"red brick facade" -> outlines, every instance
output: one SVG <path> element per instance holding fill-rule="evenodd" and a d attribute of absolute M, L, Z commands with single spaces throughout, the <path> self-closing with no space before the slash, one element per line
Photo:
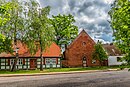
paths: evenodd
<path fill-rule="evenodd" d="M 87 33 L 83 30 L 78 36 L 66 49 L 64 53 L 65 59 L 66 60 L 63 60 L 62 64 L 64 65 L 62 66 L 71 67 L 84 67 L 93 66 L 97 66 L 99 65 L 99 61 L 97 59 L 95 63 L 92 63 L 93 59 L 92 61 L 92 54 L 94 50 L 94 47 L 95 43 Z"/>

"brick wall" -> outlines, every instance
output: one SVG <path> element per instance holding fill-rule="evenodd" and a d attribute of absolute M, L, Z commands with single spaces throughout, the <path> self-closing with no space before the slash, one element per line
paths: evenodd
<path fill-rule="evenodd" d="M 92 64 L 92 54 L 94 50 L 94 47 L 95 43 L 85 31 L 83 30 L 79 35 L 70 45 L 71 46 L 68 46 L 65 52 L 66 60 L 63 60 L 63 65 L 70 67 L 82 67 L 83 65 L 83 59 L 85 56 L 86 60 L 86 66 L 95 66 L 99 65 L 99 61 L 97 60 L 98 61 L 94 64 Z"/>

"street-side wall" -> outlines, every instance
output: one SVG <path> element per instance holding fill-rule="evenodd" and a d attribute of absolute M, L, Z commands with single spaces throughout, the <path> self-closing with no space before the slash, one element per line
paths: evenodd
<path fill-rule="evenodd" d="M 116 65 L 120 65 L 124 63 L 126 63 L 126 61 L 118 61 L 117 57 L 118 58 L 122 58 L 124 56 L 109 56 L 108 61 L 108 65 L 111 66 Z"/>

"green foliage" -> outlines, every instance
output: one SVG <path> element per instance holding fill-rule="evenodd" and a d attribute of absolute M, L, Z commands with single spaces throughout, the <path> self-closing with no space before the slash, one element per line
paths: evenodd
<path fill-rule="evenodd" d="M 26 23 L 28 28 L 26 30 L 25 35 L 23 41 L 24 39 L 24 41 L 27 45 L 31 53 L 31 54 L 35 54 L 38 49 L 39 48 L 40 48 L 40 52 L 41 52 L 39 56 L 42 56 L 43 51 L 45 51 L 47 47 L 49 47 L 54 38 L 54 34 L 55 32 L 52 26 L 48 17 L 46 16 L 48 15 L 50 11 L 50 7 L 48 6 L 44 8 L 39 8 L 39 4 L 33 1 L 32 1 L 27 4 L 29 5 L 28 8 L 29 10 L 26 15 L 27 15 L 27 23 Z"/>
<path fill-rule="evenodd" d="M 2 14 L 1 15 L 2 19 L 6 18 L 6 16 L 9 20 L 4 23 L 0 28 L 1 28 L 0 31 L 2 34 L 6 36 L 6 38 L 13 43 L 14 47 L 15 50 L 17 49 L 17 40 L 21 40 L 23 36 L 22 34 L 24 33 L 24 16 L 23 11 L 24 9 L 22 3 L 17 0 L 13 0 L 7 1 L 5 0 L 4 3 L 4 5 L 7 5 L 1 9 L 8 9 L 4 12 L 3 10 L 4 14 Z M 15 53 L 16 54 L 15 57 L 16 55 L 15 61 L 14 63 L 11 71 L 14 71 L 16 68 L 16 66 L 18 58 L 17 52 L 16 50 Z M 8 18 L 5 14 L 5 13 L 9 14 Z M 6 44 L 5 44 L 5 45 L 9 46 Z M 10 50 L 9 48 L 8 50 Z"/>
<path fill-rule="evenodd" d="M 69 44 L 69 42 L 71 42 L 78 34 L 78 30 L 77 26 L 76 26 L 73 24 L 75 21 L 73 16 L 69 14 L 70 15 L 60 15 L 60 14 L 56 16 L 52 16 L 52 18 L 50 19 L 54 28 L 56 32 L 55 36 L 56 35 L 55 43 L 56 42 L 59 46 L 60 44 L 60 46 L 65 44 Z"/>
<path fill-rule="evenodd" d="M 12 45 L 12 41 L 4 36 L 5 35 L 0 34 L 0 53 L 3 52 L 8 52 L 12 53 L 13 52 Z"/>
<path fill-rule="evenodd" d="M 95 46 L 95 50 L 92 55 L 93 59 L 96 59 L 100 61 L 100 63 L 108 58 L 108 57 L 105 51 L 102 46 L 101 42 L 98 41 L 96 45 Z"/>
<path fill-rule="evenodd" d="M 10 5 L 11 7 L 11 3 L 9 2 L 5 3 L 5 1 L 3 0 L 1 1 L 0 2 L 0 27 L 4 26 L 10 19 L 10 14 L 7 12 L 11 9 Z M 12 41 L 8 38 L 2 34 L 0 32 L 0 53 L 3 52 L 8 52 L 12 53 L 13 52 L 12 45 Z M 0 30 L 2 32 L 1 30 L 3 29 Z"/>
<path fill-rule="evenodd" d="M 126 59 L 130 65 L 130 1 L 128 0 L 115 0 L 115 1 L 112 5 L 112 7 L 110 11 L 109 10 L 109 14 L 111 18 L 111 19 L 110 23 L 113 30 L 113 33 L 115 37 L 115 42 L 120 49 L 125 53 L 126 53 Z"/>
<path fill-rule="evenodd" d="M 10 6 L 10 2 L 6 3 L 5 2 L 4 0 L 3 0 L 1 1 L 0 2 L 0 27 L 6 23 L 9 19 L 10 15 L 8 12 L 11 8 Z"/>
<path fill-rule="evenodd" d="M 2 26 L 1 25 L 1 29 L 2 35 L 3 33 L 6 37 L 11 39 L 15 41 L 14 42 L 18 39 L 21 39 L 22 35 L 20 34 L 23 32 L 24 26 L 24 21 L 23 23 L 24 18 L 22 12 L 23 14 L 23 8 L 21 4 L 16 0 L 11 0 L 10 2 L 6 2 L 4 3 L 8 5 L 8 3 L 10 7 L 7 11 L 6 9 L 6 13 L 10 14 L 11 16 L 8 17 L 9 20 Z M 4 16 L 4 15 L 5 14 L 1 15 Z"/>
<path fill-rule="evenodd" d="M 27 22 L 26 25 L 27 27 L 24 38 L 24 41 L 27 45 L 29 49 L 31 54 L 35 54 L 37 51 L 38 50 L 40 49 L 40 53 L 39 57 L 41 58 L 40 69 L 41 70 L 43 70 L 43 63 L 42 65 L 43 61 L 43 51 L 46 51 L 46 48 L 49 47 L 54 39 L 54 36 L 55 32 L 48 17 L 47 17 L 50 11 L 50 7 L 48 6 L 44 8 L 40 8 L 39 4 L 33 1 L 32 1 L 28 4 L 28 8 L 29 10 L 26 15 L 27 15 L 27 20 L 26 18 Z"/>

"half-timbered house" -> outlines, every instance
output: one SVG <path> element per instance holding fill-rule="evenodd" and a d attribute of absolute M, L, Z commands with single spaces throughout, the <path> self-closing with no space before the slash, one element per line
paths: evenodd
<path fill-rule="evenodd" d="M 18 48 L 19 48 L 18 52 L 18 56 L 19 58 L 17 62 L 16 68 L 19 69 L 33 69 L 40 68 L 40 48 L 36 53 L 36 54 L 32 56 L 29 51 L 28 51 L 26 46 L 19 41 L 18 44 Z M 61 56 L 60 58 L 61 51 L 60 47 L 57 44 L 53 43 L 47 48 L 48 49 L 44 52 L 43 53 L 43 68 L 56 68 L 61 67 Z M 12 54 L 5 53 L 1 53 L 0 56 L 0 70 L 9 70 L 11 69 L 14 62 L 15 56 Z"/>

